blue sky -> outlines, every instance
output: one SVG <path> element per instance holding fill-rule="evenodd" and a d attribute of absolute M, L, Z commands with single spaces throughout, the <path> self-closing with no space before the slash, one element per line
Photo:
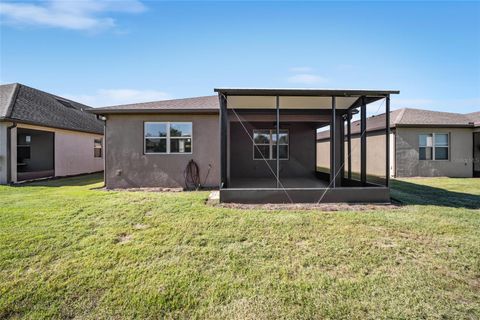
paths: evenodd
<path fill-rule="evenodd" d="M 229 2 L 90 1 L 2 2 L 0 6 L 0 83 L 18 82 L 97 106 L 213 94 L 213 88 L 224 86 L 257 87 L 301 87 L 399 89 L 402 93 L 391 100 L 394 108 L 413 107 L 456 112 L 471 112 L 480 110 L 480 3 L 474 2 Z"/>

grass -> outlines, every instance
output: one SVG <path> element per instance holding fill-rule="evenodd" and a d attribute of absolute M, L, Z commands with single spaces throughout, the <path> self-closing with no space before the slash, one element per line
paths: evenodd
<path fill-rule="evenodd" d="M 102 186 L 99 175 L 30 184 L 19 187 L 0 186 L 0 318 L 66 318 L 89 319 L 115 318 L 280 319 L 342 319 L 412 318 L 479 319 L 480 312 L 480 179 L 415 179 L 394 181 L 392 196 L 406 204 L 396 210 L 345 212 L 240 210 L 205 206 L 206 192 L 165 193 L 127 192 L 111 192 L 95 189 Z"/>

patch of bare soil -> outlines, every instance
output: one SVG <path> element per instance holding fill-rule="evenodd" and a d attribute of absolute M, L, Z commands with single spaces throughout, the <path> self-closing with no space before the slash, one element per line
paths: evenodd
<path fill-rule="evenodd" d="M 219 203 L 213 205 L 226 208 L 241 209 L 251 210 L 249 209 L 272 210 L 307 210 L 330 211 L 361 211 L 384 210 L 391 210 L 400 208 L 400 206 L 396 204 L 365 204 L 361 203 L 357 204 L 343 203 L 322 203 L 318 204 L 314 203 L 282 204 L 251 204 L 229 203 Z"/>
<path fill-rule="evenodd" d="M 115 242 L 120 244 L 127 243 L 131 241 L 132 237 L 131 235 L 124 233 L 120 233 L 115 240 Z"/>
<path fill-rule="evenodd" d="M 143 230 L 148 228 L 149 226 L 149 225 L 137 223 L 136 225 L 135 223 L 134 227 L 133 225 L 134 229 L 139 230 Z"/>
<path fill-rule="evenodd" d="M 153 216 L 153 212 L 151 211 L 149 211 L 145 213 L 145 217 L 152 217 Z"/>

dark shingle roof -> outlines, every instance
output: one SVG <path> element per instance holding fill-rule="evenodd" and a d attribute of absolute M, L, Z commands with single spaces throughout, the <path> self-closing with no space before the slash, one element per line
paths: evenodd
<path fill-rule="evenodd" d="M 63 129 L 103 134 L 103 122 L 97 119 L 95 115 L 87 112 L 91 107 L 20 84 L 12 84 L 0 85 L 0 119 L 4 119 L 38 125 Z"/>
<path fill-rule="evenodd" d="M 89 112 L 97 114 L 122 113 L 148 113 L 171 112 L 193 113 L 212 112 L 219 112 L 219 98 L 216 96 L 209 96 L 189 98 L 169 100 L 141 103 L 121 105 L 90 109 Z"/>
<path fill-rule="evenodd" d="M 480 119 L 480 112 L 476 112 L 468 114 L 451 113 L 409 108 L 405 108 L 396 110 L 390 112 L 390 127 L 405 126 L 424 126 L 455 127 L 473 127 L 473 123 L 476 116 L 479 121 Z M 367 132 L 385 129 L 385 113 L 367 118 Z M 352 134 L 360 134 L 360 120 L 356 121 L 352 122 L 351 129 Z M 329 131 L 324 131 L 317 133 L 317 139 L 324 139 L 329 137 Z"/>

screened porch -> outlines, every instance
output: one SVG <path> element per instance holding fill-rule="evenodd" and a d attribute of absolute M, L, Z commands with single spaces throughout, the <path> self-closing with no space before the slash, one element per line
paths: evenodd
<path fill-rule="evenodd" d="M 374 177 L 367 175 L 366 140 L 362 138 L 357 152 L 352 152 L 351 137 L 349 127 L 355 114 L 359 114 L 363 127 L 365 124 L 367 105 L 381 99 L 385 99 L 385 109 L 389 110 L 389 95 L 397 91 L 314 90 L 310 89 L 215 89 L 220 96 L 221 174 L 220 201 L 225 202 L 263 203 L 288 202 L 389 202 L 388 145 L 388 138 L 383 146 L 385 158 L 385 169 L 382 175 Z M 323 128 L 328 130 L 331 136 L 328 152 L 317 150 L 317 132 Z M 361 166 L 359 175 L 352 174 L 352 158 L 358 155 Z M 329 166 L 320 170 L 318 165 L 320 157 L 329 157 Z M 389 133 L 389 126 L 385 126 L 385 138 Z"/>

